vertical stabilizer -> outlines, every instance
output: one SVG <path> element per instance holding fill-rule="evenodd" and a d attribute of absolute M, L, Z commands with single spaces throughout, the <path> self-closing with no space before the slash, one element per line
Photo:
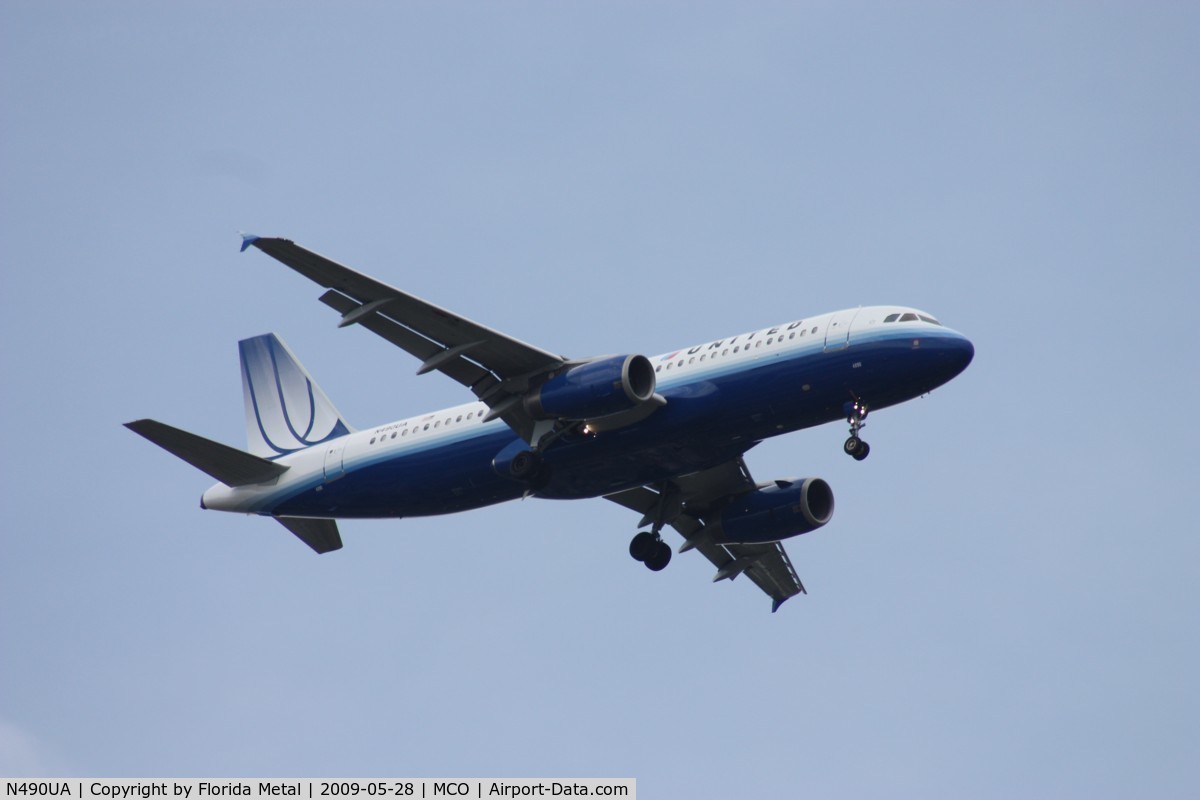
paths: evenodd
<path fill-rule="evenodd" d="M 282 340 L 271 333 L 239 341 L 248 443 L 248 450 L 255 455 L 271 458 L 293 452 L 345 435 L 353 430 L 344 420 L 328 398 Z"/>

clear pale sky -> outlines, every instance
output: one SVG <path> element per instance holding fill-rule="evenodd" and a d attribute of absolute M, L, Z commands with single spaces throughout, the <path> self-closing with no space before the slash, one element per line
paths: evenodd
<path fill-rule="evenodd" d="M 1195 478 L 1200 228 L 1200 10 L 1192 3 L 836 4 L 832 3 L 0 3 L 0 398 L 7 423 L 0 495 L 0 776 L 632 776 L 644 797 L 1195 797 L 1200 790 L 1200 550 Z M 343 523 L 344 551 L 318 558 L 272 521 L 200 511 L 197 500 L 211 480 L 120 427 L 146 415 L 240 447 L 245 443 L 235 341 L 272 330 L 285 339 L 352 423 L 363 427 L 470 400 L 462 388 L 361 329 L 338 330 L 316 287 L 258 252 L 238 254 L 238 230 L 286 237 L 528 342 L 573 356 L 666 350 L 861 303 L 920 306 L 972 338 L 978 353 L 968 372 L 928 397 L 871 416 L 866 463 L 844 457 L 842 423 L 770 440 L 747 455 L 755 478 L 822 475 L 839 503 L 831 525 L 787 544 L 808 591 L 779 610 L 745 580 L 711 585 L 712 566 L 693 552 L 653 575 L 627 556 L 635 515 L 603 501 L 524 501 L 453 517 Z"/>

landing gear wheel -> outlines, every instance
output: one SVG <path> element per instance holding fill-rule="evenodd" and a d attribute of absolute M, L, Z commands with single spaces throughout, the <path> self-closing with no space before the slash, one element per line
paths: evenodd
<path fill-rule="evenodd" d="M 671 559 L 672 553 L 670 546 L 663 541 L 659 540 L 651 553 L 644 561 L 647 568 L 655 572 L 660 571 L 668 565 Z"/>
<path fill-rule="evenodd" d="M 852 436 L 844 442 L 844 451 L 858 461 L 862 461 L 869 455 L 870 447 L 868 443 L 857 437 Z"/>
<path fill-rule="evenodd" d="M 661 540 L 653 532 L 645 531 L 634 536 L 630 542 L 629 549 L 630 554 L 635 560 L 645 562 L 649 556 L 654 554 L 657 545 Z"/>
<path fill-rule="evenodd" d="M 527 449 L 516 454 L 512 459 L 509 466 L 509 472 L 512 478 L 521 481 L 531 481 L 540 471 L 542 464 L 541 456 Z"/>

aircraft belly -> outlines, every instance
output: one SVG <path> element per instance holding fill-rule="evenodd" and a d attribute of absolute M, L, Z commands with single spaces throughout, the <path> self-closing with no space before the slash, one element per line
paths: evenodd
<path fill-rule="evenodd" d="M 491 469 L 491 458 L 512 435 L 506 431 L 499 436 L 493 434 L 416 451 L 385 453 L 372 462 L 348 465 L 345 478 L 306 491 L 280 504 L 273 512 L 283 515 L 330 516 L 341 518 L 379 518 L 439 515 L 476 508 L 520 497 L 524 488 L 514 481 L 500 477 Z"/>

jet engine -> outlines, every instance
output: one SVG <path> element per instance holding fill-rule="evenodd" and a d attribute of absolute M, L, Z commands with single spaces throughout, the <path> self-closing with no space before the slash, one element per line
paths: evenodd
<path fill-rule="evenodd" d="M 643 355 L 625 355 L 601 358 L 572 368 L 548 380 L 529 393 L 525 400 L 526 409 L 534 419 L 592 419 L 630 410 L 650 400 L 655 395 L 656 377 L 650 361 Z"/>
<path fill-rule="evenodd" d="M 808 478 L 775 481 L 735 497 L 720 513 L 720 537 L 716 542 L 724 544 L 741 543 L 745 544 L 773 542 L 812 531 L 823 526 L 831 519 L 834 509 L 833 493 L 827 482 L 819 478 Z"/>

